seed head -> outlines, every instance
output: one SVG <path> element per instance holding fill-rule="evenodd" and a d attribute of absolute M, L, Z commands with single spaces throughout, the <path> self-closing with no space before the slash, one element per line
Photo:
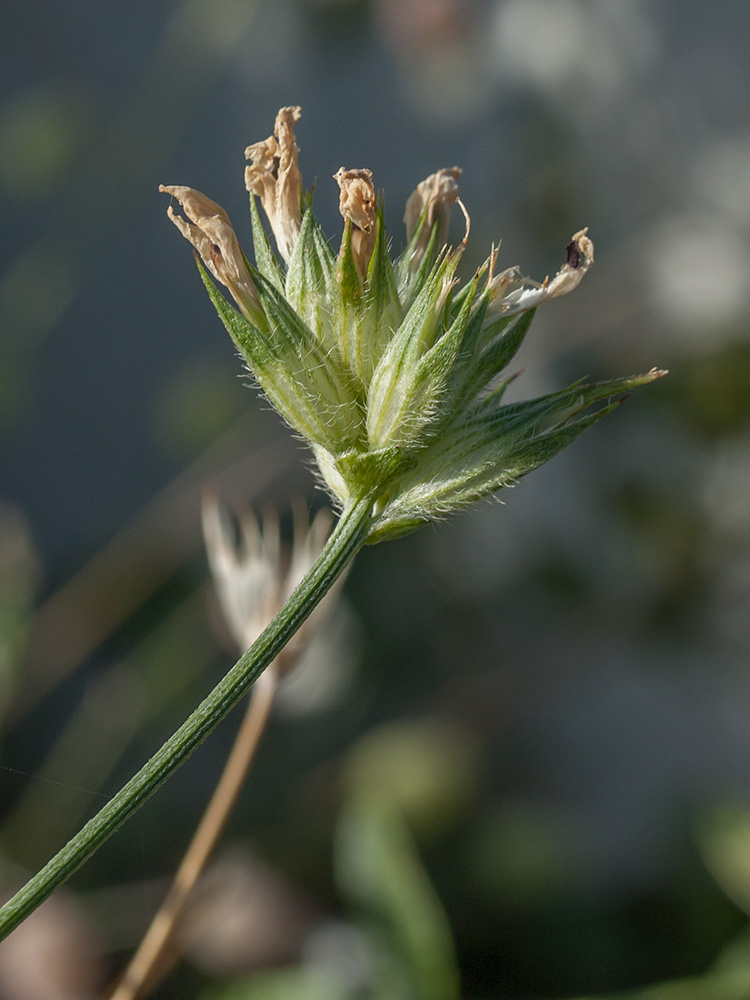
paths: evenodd
<path fill-rule="evenodd" d="M 324 546 L 331 524 L 331 514 L 322 508 L 310 523 L 306 507 L 298 503 L 294 509 L 294 536 L 291 550 L 287 552 L 282 545 L 277 511 L 270 509 L 265 512 L 262 525 L 248 508 L 236 522 L 214 493 L 208 492 L 203 497 L 202 515 L 204 538 L 221 610 L 237 647 L 243 651 L 250 648 L 310 569 Z M 276 660 L 283 674 L 293 667 L 335 607 L 343 580 L 343 575 L 294 635 Z"/>

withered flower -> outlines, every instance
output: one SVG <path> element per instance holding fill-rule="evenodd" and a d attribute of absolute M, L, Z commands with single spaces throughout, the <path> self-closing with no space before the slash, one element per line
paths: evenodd
<path fill-rule="evenodd" d="M 534 308 L 543 302 L 566 294 L 576 288 L 594 261 L 594 244 L 587 235 L 588 227 L 574 234 L 566 248 L 566 261 L 551 281 L 547 278 L 544 282 L 538 283 L 522 276 L 517 266 L 511 267 L 496 275 L 491 274 L 497 255 L 494 251 L 490 263 L 490 277 L 488 281 L 488 289 L 490 296 L 489 315 L 500 313 L 507 316 Z"/>
<path fill-rule="evenodd" d="M 245 259 L 230 221 L 224 209 L 201 193 L 189 187 L 176 185 L 160 185 L 159 190 L 176 198 L 190 221 L 176 214 L 170 205 L 167 211 L 169 218 L 199 253 L 204 263 L 213 276 L 229 290 L 243 315 L 248 319 L 256 319 L 262 312 L 256 288 L 250 275 Z"/>
<path fill-rule="evenodd" d="M 372 172 L 368 169 L 346 169 L 342 167 L 333 175 L 340 188 L 339 210 L 342 216 L 351 226 L 351 250 L 358 273 L 364 278 L 374 250 L 377 235 L 376 198 L 372 177 Z"/>
<path fill-rule="evenodd" d="M 244 156 L 252 162 L 245 170 L 245 185 L 247 190 L 260 198 L 262 206 L 267 216 L 279 250 L 285 261 L 289 262 L 300 231 L 302 215 L 302 179 L 298 164 L 299 150 L 295 140 L 294 127 L 302 114 L 299 106 L 281 108 L 275 120 L 274 135 L 263 141 L 247 146 Z"/>
<path fill-rule="evenodd" d="M 451 168 L 444 168 L 429 176 L 419 184 L 407 201 L 405 210 L 404 221 L 406 228 L 406 236 L 412 251 L 409 261 L 409 268 L 413 271 L 418 267 L 424 257 L 437 225 L 436 242 L 438 249 L 447 243 L 448 228 L 453 207 L 458 197 L 459 188 L 457 182 L 462 173 L 461 168 L 455 166 Z"/>

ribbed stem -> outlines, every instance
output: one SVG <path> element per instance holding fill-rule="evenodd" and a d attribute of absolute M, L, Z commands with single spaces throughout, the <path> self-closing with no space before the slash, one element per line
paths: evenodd
<path fill-rule="evenodd" d="M 142 941 L 108 1000 L 135 1000 L 151 988 L 153 979 L 172 941 L 175 928 L 191 892 L 210 857 L 240 793 L 269 718 L 278 682 L 278 671 L 274 661 L 258 679 L 252 690 L 249 705 L 220 779 L 177 871 L 168 893 L 151 923 Z"/>
<path fill-rule="evenodd" d="M 248 690 L 264 669 L 276 656 L 327 592 L 365 540 L 370 526 L 373 498 L 368 496 L 350 504 L 343 512 L 325 547 L 310 571 L 253 646 L 238 661 L 186 721 L 126 785 L 0 910 L 0 941 L 13 930 L 99 848 L 104 841 L 154 793 L 208 735 Z"/>

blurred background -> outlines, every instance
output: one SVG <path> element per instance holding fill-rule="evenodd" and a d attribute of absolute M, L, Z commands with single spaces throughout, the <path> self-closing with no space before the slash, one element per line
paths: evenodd
<path fill-rule="evenodd" d="M 303 450 L 252 389 L 196 275 L 189 248 L 168 223 L 158 183 L 191 184 L 224 205 L 249 250 L 243 147 L 270 135 L 279 106 L 301 103 L 300 164 L 324 227 L 335 242 L 341 230 L 334 173 L 340 166 L 372 168 L 395 248 L 403 244 L 402 207 L 416 183 L 439 167 L 462 166 L 461 193 L 473 220 L 466 275 L 502 237 L 500 263 L 541 279 L 558 268 L 571 233 L 588 224 L 598 261 L 578 292 L 541 309 L 521 356 L 517 394 L 538 395 L 583 376 L 614 377 L 661 367 L 670 371 L 517 488 L 446 523 L 360 554 L 316 657 L 329 669 L 326 686 L 283 698 L 223 844 L 181 931 L 183 957 L 158 995 L 306 1000 L 371 996 L 431 1000 L 587 996 L 679 980 L 670 996 L 706 996 L 726 968 L 749 989 L 750 949 L 744 938 L 750 899 L 750 351 L 750 60 L 750 5 L 678 0 L 164 0 L 160 3 L 30 0 L 4 6 L 0 52 L 0 880 L 7 893 L 38 868 L 171 733 L 235 659 L 214 606 L 200 534 L 200 490 L 209 482 L 235 507 L 324 503 Z M 43 909 L 0 948 L 0 996 L 14 1000 L 96 996 L 120 969 L 144 931 L 218 776 L 240 717 L 235 712 L 172 780 Z M 357 789 L 378 790 L 378 810 L 357 809 Z M 402 986 L 383 988 L 386 967 Z M 378 879 L 363 869 L 378 856 Z"/>

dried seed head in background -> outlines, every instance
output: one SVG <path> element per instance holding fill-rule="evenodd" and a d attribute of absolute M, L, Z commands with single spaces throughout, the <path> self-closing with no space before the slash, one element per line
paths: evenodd
<path fill-rule="evenodd" d="M 252 511 L 246 510 L 236 522 L 213 492 L 204 494 L 202 514 L 205 543 L 221 609 L 234 640 L 241 651 L 249 649 L 310 569 L 324 546 L 332 521 L 331 512 L 321 509 L 310 522 L 306 507 L 301 502 L 294 506 L 294 534 L 291 549 L 287 552 L 281 541 L 279 519 L 275 510 L 269 509 L 264 513 L 262 529 Z M 335 607 L 343 580 L 343 575 L 294 635 L 277 659 L 278 673 L 283 674 L 292 669 Z"/>

